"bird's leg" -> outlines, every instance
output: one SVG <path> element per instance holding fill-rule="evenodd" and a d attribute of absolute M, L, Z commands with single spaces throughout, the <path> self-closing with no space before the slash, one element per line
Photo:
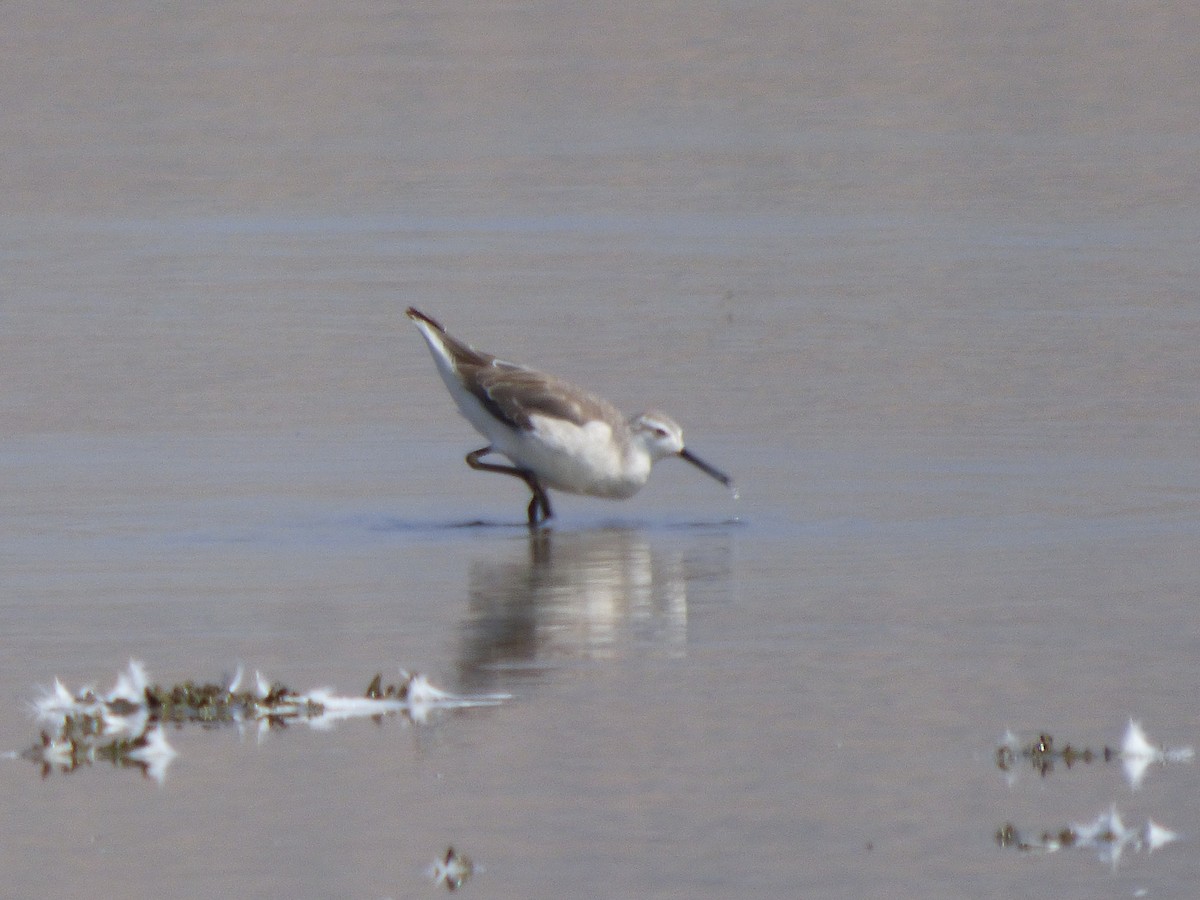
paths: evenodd
<path fill-rule="evenodd" d="M 539 504 L 543 513 L 541 521 L 545 522 L 553 516 L 547 493 L 535 477 L 530 473 L 526 480 L 533 494 L 528 510 L 528 518 L 530 526 L 538 524 L 537 511 Z"/>
<path fill-rule="evenodd" d="M 509 475 L 523 480 L 530 489 L 533 495 L 527 510 L 529 526 L 539 525 L 538 513 L 539 507 L 543 515 L 540 521 L 545 522 L 553 516 L 548 497 L 544 489 L 533 473 L 525 469 L 482 462 L 480 458 L 494 450 L 490 445 L 465 455 L 465 459 L 469 467 L 477 470 Z"/>

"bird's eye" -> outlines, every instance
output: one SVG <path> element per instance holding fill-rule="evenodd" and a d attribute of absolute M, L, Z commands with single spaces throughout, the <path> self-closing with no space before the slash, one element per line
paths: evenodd
<path fill-rule="evenodd" d="M 656 438 L 660 438 L 660 439 L 668 437 L 668 432 L 666 429 L 659 427 L 655 427 L 653 431 Z"/>

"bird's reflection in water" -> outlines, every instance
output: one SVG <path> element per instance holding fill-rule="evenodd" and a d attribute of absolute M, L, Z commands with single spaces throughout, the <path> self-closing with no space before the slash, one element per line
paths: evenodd
<path fill-rule="evenodd" d="M 469 580 L 470 600 L 460 664 L 461 681 L 475 689 L 494 682 L 499 671 L 537 671 L 568 659 L 607 658 L 615 655 L 623 638 L 632 636 L 655 647 L 657 652 L 682 655 L 686 648 L 688 611 L 687 568 L 681 553 L 653 551 L 645 536 L 637 530 L 613 528 L 594 531 L 560 534 L 545 529 L 531 534 L 518 558 L 473 562 Z"/>

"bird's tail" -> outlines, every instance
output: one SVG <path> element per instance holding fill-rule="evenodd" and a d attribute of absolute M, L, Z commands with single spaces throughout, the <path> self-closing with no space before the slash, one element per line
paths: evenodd
<path fill-rule="evenodd" d="M 432 327 L 440 333 L 446 334 L 445 328 L 436 320 L 413 307 L 409 307 L 406 311 L 406 316 L 414 321 L 424 322 Z"/>

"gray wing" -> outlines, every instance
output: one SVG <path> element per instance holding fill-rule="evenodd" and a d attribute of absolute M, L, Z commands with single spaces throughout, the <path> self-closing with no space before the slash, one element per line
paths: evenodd
<path fill-rule="evenodd" d="M 526 430 L 533 428 L 531 416 L 540 415 L 566 420 L 580 426 L 593 419 L 622 420 L 620 412 L 607 401 L 562 380 L 528 368 L 493 359 L 489 365 L 474 367 L 468 380 L 473 392 L 491 413 L 514 427 Z"/>

